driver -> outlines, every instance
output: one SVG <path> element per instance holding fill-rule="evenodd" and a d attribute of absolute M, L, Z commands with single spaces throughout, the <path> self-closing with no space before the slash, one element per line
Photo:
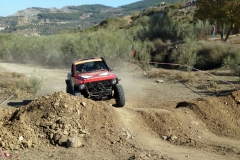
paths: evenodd
<path fill-rule="evenodd" d="M 97 70 L 102 69 L 101 62 L 95 62 L 93 66 L 93 70 Z"/>
<path fill-rule="evenodd" d="M 81 65 L 77 65 L 77 70 L 76 68 L 77 72 L 83 73 L 81 72 L 86 72 L 84 64 L 79 64 Z"/>

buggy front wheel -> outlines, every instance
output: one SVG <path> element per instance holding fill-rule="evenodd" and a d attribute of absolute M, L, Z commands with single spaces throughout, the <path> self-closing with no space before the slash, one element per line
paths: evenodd
<path fill-rule="evenodd" d="M 116 102 L 116 106 L 121 107 L 123 107 L 125 104 L 125 96 L 123 87 L 120 85 L 116 85 L 114 86 L 113 87 L 114 94 L 113 97 L 114 97 Z"/>

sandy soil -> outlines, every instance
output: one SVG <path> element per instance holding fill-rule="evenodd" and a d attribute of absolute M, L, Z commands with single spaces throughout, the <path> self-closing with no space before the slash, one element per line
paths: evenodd
<path fill-rule="evenodd" d="M 27 65 L 7 63 L 0 63 L 0 66 L 7 70 L 26 74 L 28 77 L 35 69 L 44 79 L 44 84 L 43 89 L 39 94 L 37 98 L 27 105 L 18 106 L 10 105 L 16 103 L 21 104 L 22 101 L 10 100 L 0 106 L 0 146 L 6 152 L 17 156 L 21 159 L 115 159 L 169 159 L 184 160 L 189 159 L 193 160 L 212 159 L 224 160 L 227 159 L 231 160 L 240 159 L 240 122 L 239 118 L 240 112 L 240 92 L 236 91 L 227 96 L 213 97 L 201 96 L 180 83 L 174 82 L 170 82 L 164 79 L 164 83 L 156 83 L 156 79 L 145 78 L 131 71 L 114 71 L 122 79 L 120 82 L 124 87 L 126 98 L 126 106 L 119 108 L 113 107 L 114 101 L 93 101 L 88 99 L 75 97 L 65 93 L 65 80 L 68 70 L 66 69 L 49 69 L 39 66 L 39 67 Z"/>

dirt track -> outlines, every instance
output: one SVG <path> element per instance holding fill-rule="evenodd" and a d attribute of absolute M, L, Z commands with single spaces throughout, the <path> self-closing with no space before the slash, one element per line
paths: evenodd
<path fill-rule="evenodd" d="M 33 68 L 27 65 L 0 63 L 0 66 L 9 70 L 30 75 L 35 68 L 44 79 L 44 88 L 38 98 L 25 107 L 21 107 L 17 114 L 12 115 L 15 109 L 6 105 L 1 106 L 1 115 L 8 113 L 0 127 L 12 132 L 12 136 L 8 137 L 1 136 L 1 139 L 5 138 L 12 142 L 12 144 L 18 146 L 19 142 L 9 139 L 23 134 L 27 139 L 26 146 L 22 145 L 22 149 L 8 150 L 22 159 L 128 159 L 175 159 L 179 160 L 192 159 L 200 160 L 205 159 L 217 159 L 221 160 L 230 159 L 240 159 L 240 123 L 239 119 L 240 111 L 239 106 L 240 92 L 236 92 L 231 95 L 224 97 L 203 97 L 193 92 L 180 83 L 171 83 L 166 81 L 163 83 L 156 83 L 154 79 L 147 79 L 139 75 L 135 75 L 130 71 L 116 71 L 116 73 L 122 80 L 119 82 L 124 86 L 126 97 L 126 106 L 122 108 L 115 108 L 111 106 L 115 101 L 93 101 L 86 99 L 79 99 L 65 93 L 65 80 L 68 70 L 50 69 L 39 67 Z M 64 135 L 66 131 L 62 128 L 64 123 L 56 124 L 54 131 L 52 125 L 47 128 L 48 124 L 45 118 L 54 122 L 60 120 L 55 117 L 65 117 L 73 120 L 66 122 L 69 127 L 67 132 L 81 132 L 82 137 L 81 141 L 82 145 L 76 148 L 68 148 L 62 147 L 59 139 L 53 141 L 51 134 L 55 134 Z M 40 130 L 39 122 L 48 130 Z M 69 113 L 70 111 L 79 113 L 77 117 Z M 7 122 L 7 117 L 11 117 L 11 123 Z M 81 106 L 82 102 L 86 103 L 85 107 Z M 40 139 L 39 140 L 39 135 L 43 135 Z M 33 146 L 32 141 L 36 141 Z M 79 123 L 81 127 L 77 127 Z M 42 117 L 36 118 L 41 115 Z"/>

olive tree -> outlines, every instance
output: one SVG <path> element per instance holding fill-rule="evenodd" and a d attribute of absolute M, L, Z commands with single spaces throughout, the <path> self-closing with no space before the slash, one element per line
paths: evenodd
<path fill-rule="evenodd" d="M 240 0 L 198 0 L 197 3 L 197 9 L 194 16 L 195 18 L 203 21 L 204 22 L 208 21 L 213 24 L 215 23 L 223 27 L 221 28 L 223 29 L 225 24 L 229 26 L 225 39 L 223 36 L 223 33 L 225 32 L 221 32 L 221 36 L 222 40 L 227 41 L 228 38 L 230 34 L 234 27 L 235 26 L 240 26 L 240 16 L 239 18 L 240 12 Z"/>

